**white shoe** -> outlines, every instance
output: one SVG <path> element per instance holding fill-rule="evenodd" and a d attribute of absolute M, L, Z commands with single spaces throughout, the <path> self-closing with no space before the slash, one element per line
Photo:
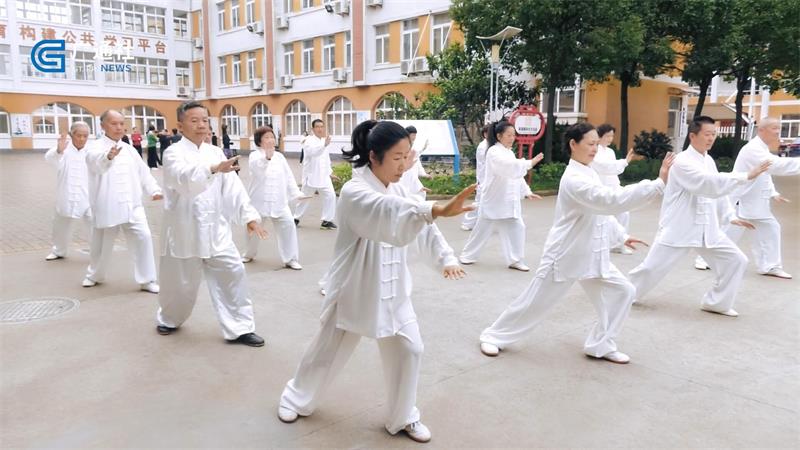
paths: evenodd
<path fill-rule="evenodd" d="M 490 357 L 495 357 L 500 353 L 500 349 L 496 345 L 484 342 L 480 342 L 480 349 L 483 354 Z"/>
<path fill-rule="evenodd" d="M 726 311 L 718 311 L 705 307 L 701 307 L 701 310 L 711 313 L 718 314 L 731 317 L 737 317 L 739 316 L 738 312 L 733 309 L 730 309 Z"/>
<path fill-rule="evenodd" d="M 51 261 L 65 258 L 52 252 L 46 256 L 45 260 L 47 261 Z"/>
<path fill-rule="evenodd" d="M 82 283 L 82 287 L 87 288 L 96 286 L 98 283 L 88 278 L 85 278 Z"/>
<path fill-rule="evenodd" d="M 461 225 L 460 228 L 463 231 L 470 231 L 473 229 L 465 225 Z"/>
<path fill-rule="evenodd" d="M 325 296 L 326 294 L 326 292 L 324 288 L 320 288 L 320 291 L 319 291 L 322 296 Z"/>
<path fill-rule="evenodd" d="M 617 351 L 613 351 L 599 358 L 599 359 L 603 359 L 617 364 L 627 364 L 630 362 L 630 358 L 627 354 Z"/>
<path fill-rule="evenodd" d="M 287 423 L 293 423 L 298 419 L 299 415 L 294 411 L 283 406 L 279 406 L 278 413 L 278 417 L 282 422 Z"/>
<path fill-rule="evenodd" d="M 624 246 L 620 249 L 620 253 L 624 255 L 631 255 L 634 253 L 633 250 L 632 250 L 626 246 Z"/>
<path fill-rule="evenodd" d="M 694 264 L 695 269 L 700 270 L 709 270 L 710 268 L 706 262 L 702 257 L 698 256 L 695 260 L 695 266 Z"/>
<path fill-rule="evenodd" d="M 160 292 L 160 287 L 156 282 L 152 281 L 151 282 L 140 285 L 140 290 L 145 291 L 152 293 L 157 294 Z"/>
<path fill-rule="evenodd" d="M 407 425 L 403 430 L 408 436 L 408 437 L 417 442 L 424 443 L 428 443 L 431 439 L 431 433 L 429 429 L 423 424 L 419 421 L 412 423 Z"/>
<path fill-rule="evenodd" d="M 793 279 L 792 275 L 786 272 L 780 268 L 774 268 L 763 274 L 762 275 L 766 276 L 770 276 L 785 279 Z"/>
<path fill-rule="evenodd" d="M 475 263 L 477 261 L 473 260 L 470 260 L 466 259 L 461 256 L 459 256 L 458 259 L 459 262 L 464 265 L 470 265 Z"/>
<path fill-rule="evenodd" d="M 285 264 L 285 267 L 289 268 L 293 270 L 302 270 L 302 266 L 295 260 L 291 260 L 291 261 Z"/>
<path fill-rule="evenodd" d="M 519 261 L 507 266 L 511 269 L 517 270 L 521 271 L 526 272 L 530 271 L 530 267 L 527 266 L 524 262 L 520 261 Z"/>
<path fill-rule="evenodd" d="M 242 263 L 246 264 L 252 262 L 253 260 L 253 258 L 249 257 L 244 257 L 241 259 Z"/>

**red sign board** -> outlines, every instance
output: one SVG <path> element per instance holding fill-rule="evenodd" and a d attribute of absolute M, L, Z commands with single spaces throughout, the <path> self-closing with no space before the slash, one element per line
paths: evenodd
<path fill-rule="evenodd" d="M 519 151 L 521 157 L 524 151 L 525 144 L 529 146 L 528 151 L 528 158 L 532 157 L 534 143 L 544 135 L 546 127 L 546 122 L 542 113 L 534 105 L 521 105 L 510 115 L 509 122 L 514 125 L 517 136 L 516 139 Z"/>

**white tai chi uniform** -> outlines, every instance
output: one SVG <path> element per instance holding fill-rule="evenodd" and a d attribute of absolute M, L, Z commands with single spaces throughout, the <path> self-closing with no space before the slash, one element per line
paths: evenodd
<path fill-rule="evenodd" d="M 314 195 L 315 191 L 319 192 L 323 202 L 321 221 L 333 221 L 336 213 L 336 197 L 331 178 L 332 170 L 331 161 L 327 151 L 324 138 L 320 138 L 314 135 L 308 135 L 303 142 L 304 159 L 302 169 L 302 193 L 307 196 Z M 295 218 L 300 219 L 307 210 L 309 202 L 305 201 L 298 204 L 295 213 Z"/>
<path fill-rule="evenodd" d="M 462 222 L 462 227 L 466 229 L 472 230 L 475 226 L 478 220 L 480 203 L 482 197 L 481 192 L 485 178 L 485 165 L 486 155 L 488 148 L 488 142 L 485 138 L 478 145 L 476 149 L 476 180 L 478 184 L 475 194 L 475 199 L 474 201 L 476 209 L 465 213 Z"/>
<path fill-rule="evenodd" d="M 231 223 L 245 224 L 251 221 L 261 222 L 260 215 L 251 205 L 245 189 L 239 177 L 234 172 L 211 174 L 211 167 L 227 159 L 220 148 L 203 142 L 199 148 L 185 137 L 181 141 L 168 147 L 164 154 L 165 209 L 162 223 L 159 305 L 157 324 L 175 329 L 188 319 L 194 306 L 201 278 L 205 277 L 211 299 L 225 339 L 231 340 L 255 330 L 253 305 L 248 292 L 245 269 L 232 237 Z"/>
<path fill-rule="evenodd" d="M 90 250 L 90 263 L 85 277 L 94 282 L 104 282 L 107 269 L 111 261 L 115 239 L 120 229 L 124 232 L 127 244 L 133 256 L 135 282 L 142 284 L 156 281 L 156 270 L 152 238 L 142 201 L 144 193 L 149 197 L 161 194 L 161 190 L 146 164 L 132 146 L 121 141 L 115 142 L 105 135 L 87 146 L 86 162 L 88 167 L 90 200 L 94 222 Z M 107 158 L 108 152 L 115 145 L 122 149 L 112 161 Z"/>
<path fill-rule="evenodd" d="M 659 227 L 653 243 L 644 261 L 629 273 L 629 278 L 636 288 L 637 299 L 642 299 L 667 273 L 690 248 L 694 248 L 709 263 L 716 277 L 711 289 L 702 298 L 702 308 L 722 313 L 733 308 L 735 300 L 748 259 L 741 251 L 725 234 L 721 225 L 728 224 L 737 217 L 728 197 L 736 188 L 749 182 L 746 173 L 719 173 L 711 155 L 701 153 L 690 146 L 675 157 L 673 165 L 670 170 L 659 219 Z"/>
<path fill-rule="evenodd" d="M 92 217 L 89 199 L 89 182 L 86 161 L 87 147 L 79 150 L 70 142 L 60 155 L 57 151 L 57 147 L 50 148 L 45 155 L 45 160 L 57 169 L 57 184 L 56 205 L 53 226 L 53 242 L 52 253 L 61 257 L 66 257 L 74 223 L 78 218 L 85 224 L 89 233 L 89 241 L 91 241 Z"/>
<path fill-rule="evenodd" d="M 781 158 L 771 153 L 766 143 L 759 137 L 755 137 L 740 150 L 733 168 L 734 172 L 748 172 L 767 160 L 772 163 L 766 174 L 757 177 L 754 182 L 743 186 L 731 195 L 731 202 L 738 205 L 738 217 L 751 222 L 755 227 L 755 240 L 751 247 L 758 273 L 764 274 L 777 269 L 782 270 L 781 243 L 781 227 L 771 211 L 770 199 L 781 195 L 774 187 L 772 176 L 788 176 L 800 174 L 800 158 Z M 738 242 L 746 230 L 744 227 L 727 226 L 727 234 L 734 242 Z"/>
<path fill-rule="evenodd" d="M 402 185 L 409 194 L 416 200 L 421 201 L 425 201 L 427 196 L 426 192 L 424 190 L 424 186 L 420 180 L 420 176 L 426 175 L 418 156 L 413 166 L 404 172 L 398 183 Z"/>
<path fill-rule="evenodd" d="M 598 150 L 594 159 L 590 166 L 597 171 L 603 184 L 613 189 L 618 189 L 622 186 L 618 176 L 623 173 L 628 164 L 627 159 L 617 159 L 613 149 L 598 144 Z M 616 220 L 621 224 L 626 231 L 629 229 L 630 212 L 626 211 L 615 216 Z M 622 247 L 618 247 L 617 249 L 622 249 Z"/>
<path fill-rule="evenodd" d="M 294 261 L 299 261 L 299 253 L 297 231 L 289 203 L 296 201 L 302 194 L 296 183 L 294 176 L 283 154 L 276 151 L 268 161 L 263 150 L 256 150 L 249 154 L 250 182 L 248 188 L 248 193 L 252 203 L 263 219 L 270 218 L 276 231 L 278 249 L 281 260 L 284 264 Z M 257 255 L 260 242 L 258 236 L 253 235 L 248 237 L 246 250 L 242 256 L 246 258 L 253 258 Z"/>
<path fill-rule="evenodd" d="M 665 186 L 660 179 L 643 181 L 616 190 L 603 185 L 594 169 L 571 159 L 561 179 L 556 204 L 554 223 L 548 234 L 539 266 L 531 283 L 509 306 L 491 326 L 482 332 L 479 340 L 501 348 L 521 339 L 541 322 L 548 310 L 563 297 L 576 281 L 580 283 L 598 313 L 598 320 L 585 341 L 584 353 L 596 357 L 601 357 L 617 350 L 615 339 L 628 315 L 635 293 L 633 286 L 611 262 L 609 249 L 628 238 L 623 228 L 611 215 L 643 206 L 659 197 Z"/>
<path fill-rule="evenodd" d="M 388 395 L 386 429 L 393 434 L 421 418 L 416 405 L 416 392 L 423 345 L 411 300 L 412 282 L 407 263 L 407 248 L 413 247 L 441 267 L 458 264 L 452 251 L 439 231 L 432 227 L 432 202 L 416 202 L 398 182 L 385 187 L 367 166 L 354 170 L 354 177 L 343 186 L 338 208 L 339 226 L 333 261 L 325 278 L 327 292 L 323 306 L 320 329 L 305 352 L 294 376 L 287 384 L 281 396 L 280 405 L 305 416 L 313 413 L 325 389 L 346 362 L 362 336 L 376 339 L 380 350 Z"/>
<path fill-rule="evenodd" d="M 477 222 L 470 235 L 460 256 L 461 260 L 465 262 L 477 261 L 480 251 L 496 229 L 499 235 L 505 259 L 507 265 L 523 262 L 525 251 L 525 225 L 522 219 L 521 199 L 533 193 L 524 178 L 533 165 L 531 160 L 517 159 L 511 150 L 498 143 L 487 149 L 485 173 L 485 184 L 481 190 L 482 195 Z"/>

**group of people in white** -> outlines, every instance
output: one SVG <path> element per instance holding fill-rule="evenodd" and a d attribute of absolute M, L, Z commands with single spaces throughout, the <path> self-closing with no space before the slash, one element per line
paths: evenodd
<path fill-rule="evenodd" d="M 89 288 L 104 281 L 119 228 L 123 230 L 133 258 L 135 279 L 144 291 L 160 294 L 155 329 L 162 335 L 174 334 L 191 314 L 203 276 L 226 341 L 258 347 L 265 343 L 255 332 L 253 304 L 248 292 L 245 265 L 257 257 L 259 241 L 268 235 L 261 225 L 268 217 L 274 225 L 280 258 L 286 268 L 301 270 L 296 227 L 315 191 L 323 200 L 321 228 L 337 231 L 332 261 L 321 282 L 324 297 L 320 327 L 282 393 L 277 417 L 286 424 L 313 413 L 328 385 L 345 364 L 362 336 L 378 341 L 388 394 L 386 428 L 391 435 L 402 431 L 418 443 L 431 440 L 430 430 L 421 422 L 416 397 L 423 344 L 412 302 L 411 252 L 428 259 L 449 280 L 464 277 L 463 265 L 476 264 L 481 249 L 496 230 L 508 268 L 527 272 L 522 199 L 537 199 L 524 178 L 542 158 L 517 159 L 512 150 L 516 130 L 507 120 L 486 125 L 477 152 L 477 183 L 444 202 L 426 202 L 418 153 L 411 148 L 416 129 L 407 129 L 392 121 L 364 121 L 353 130 L 351 148 L 342 155 L 354 166 L 352 179 L 344 184 L 337 202 L 331 179 L 332 173 L 323 122 L 315 119 L 312 134 L 303 141 L 303 186 L 299 188 L 284 156 L 276 150 L 275 132 L 267 126 L 254 131 L 257 150 L 249 155 L 250 181 L 246 188 L 236 173 L 238 156 L 227 159 L 221 149 L 210 144 L 209 110 L 193 100 L 178 107 L 177 119 L 183 138 L 164 152 L 162 188 L 132 146 L 121 142 L 126 118 L 113 109 L 100 115 L 104 136 L 89 143 L 89 127 L 77 121 L 45 158 L 58 167 L 58 186 L 52 250 L 46 260 L 65 258 L 74 220 L 90 222 L 90 263 L 82 285 Z M 770 210 L 770 200 L 785 201 L 775 189 L 771 175 L 800 175 L 800 159 L 776 157 L 780 126 L 772 117 L 760 120 L 757 136 L 741 149 L 732 173 L 719 173 L 708 152 L 716 137 L 715 121 L 701 115 L 689 124 L 690 147 L 676 155 L 666 154 L 657 178 L 622 187 L 618 178 L 629 162 L 641 158 L 632 151 L 619 161 L 610 147 L 614 127 L 578 123 L 568 128 L 562 142 L 571 159 L 560 181 L 554 220 L 532 281 L 495 321 L 479 334 L 480 352 L 491 357 L 529 333 L 577 281 L 597 309 L 598 319 L 583 345 L 586 356 L 622 364 L 630 362 L 615 341 L 634 302 L 644 297 L 691 248 L 713 272 L 716 280 L 701 301 L 701 310 L 735 317 L 734 303 L 748 260 L 736 244 L 744 229 L 755 230 L 754 254 L 758 273 L 789 279 L 780 260 L 780 227 Z M 643 241 L 628 234 L 629 212 L 662 198 L 659 228 L 647 257 L 626 276 L 611 263 L 610 252 L 628 253 Z M 158 277 L 156 273 L 153 245 L 142 198 L 164 200 Z M 458 257 L 433 221 L 466 213 L 461 228 L 472 232 Z M 233 226 L 247 228 L 247 246 L 241 254 L 233 242 Z"/>

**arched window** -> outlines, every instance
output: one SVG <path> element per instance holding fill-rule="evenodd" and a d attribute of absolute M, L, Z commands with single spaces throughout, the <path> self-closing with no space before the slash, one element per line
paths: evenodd
<path fill-rule="evenodd" d="M 69 103 L 50 103 L 39 108 L 33 112 L 33 134 L 44 134 L 59 135 L 63 132 L 68 132 L 72 123 L 79 121 L 83 121 L 89 126 L 90 134 L 94 134 L 94 120 L 93 116 L 89 111 L 78 105 Z"/>
<path fill-rule="evenodd" d="M 288 136 L 298 136 L 305 132 L 311 133 L 310 122 L 310 112 L 304 103 L 299 100 L 294 100 L 289 106 L 285 115 L 286 120 L 285 133 Z"/>
<path fill-rule="evenodd" d="M 258 128 L 262 126 L 271 126 L 272 122 L 272 116 L 269 110 L 265 104 L 260 102 L 255 105 L 252 111 L 251 118 L 251 132 L 253 132 Z"/>
<path fill-rule="evenodd" d="M 6 135 L 10 134 L 10 119 L 8 113 L 4 109 L 0 108 L 0 135 Z"/>
<path fill-rule="evenodd" d="M 164 116 L 157 109 L 143 105 L 132 105 L 122 109 L 121 112 L 125 117 L 126 125 L 130 133 L 135 126 L 140 133 L 145 134 L 151 125 L 160 131 L 166 128 L 166 121 Z"/>
<path fill-rule="evenodd" d="M 356 113 L 353 109 L 351 101 L 345 97 L 337 97 L 330 105 L 327 111 L 327 122 L 329 135 L 344 136 L 350 135 L 356 123 Z"/>
<path fill-rule="evenodd" d="M 227 126 L 227 131 L 229 135 L 234 136 L 239 136 L 240 133 L 239 118 L 236 108 L 231 105 L 226 105 L 222 111 L 221 120 L 221 124 Z"/>
<path fill-rule="evenodd" d="M 395 120 L 395 119 L 402 120 L 407 119 L 409 104 L 406 98 L 402 94 L 395 92 L 390 92 L 383 96 L 376 107 L 375 112 L 376 119 Z"/>

